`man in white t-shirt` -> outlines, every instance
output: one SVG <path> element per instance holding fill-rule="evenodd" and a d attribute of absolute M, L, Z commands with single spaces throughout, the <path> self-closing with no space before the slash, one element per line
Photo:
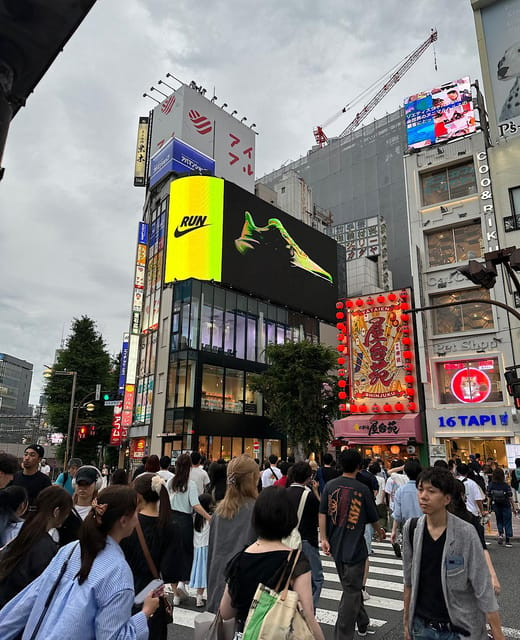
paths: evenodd
<path fill-rule="evenodd" d="M 49 476 L 51 471 L 51 467 L 47 464 L 47 462 L 45 458 L 42 458 L 42 459 L 40 467 L 40 471 L 46 475 L 47 476 Z"/>
<path fill-rule="evenodd" d="M 458 474 L 457 478 L 463 482 L 465 488 L 466 500 L 466 507 L 471 513 L 478 517 L 482 516 L 484 513 L 483 501 L 484 497 L 480 487 L 475 481 L 467 477 L 469 470 L 468 465 L 463 463 L 458 468 Z"/>
<path fill-rule="evenodd" d="M 175 476 L 169 469 L 171 462 L 171 457 L 166 455 L 161 457 L 159 462 L 160 466 L 160 471 L 157 472 L 160 477 L 163 478 L 168 488 L 170 480 Z"/>
<path fill-rule="evenodd" d="M 210 480 L 209 476 L 206 471 L 202 468 L 201 464 L 201 456 L 199 452 L 195 451 L 191 453 L 192 467 L 190 471 L 189 479 L 194 481 L 197 487 L 198 495 L 205 493 L 210 484 Z"/>
<path fill-rule="evenodd" d="M 280 470 L 276 465 L 278 458 L 276 455 L 273 454 L 269 456 L 269 460 L 270 466 L 262 472 L 262 489 L 273 485 L 277 480 L 281 478 L 282 474 Z"/>

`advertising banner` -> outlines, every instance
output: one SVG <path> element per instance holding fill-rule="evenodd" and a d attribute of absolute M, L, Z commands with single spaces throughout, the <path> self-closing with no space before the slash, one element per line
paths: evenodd
<path fill-rule="evenodd" d="M 133 410 L 135 395 L 135 384 L 125 384 L 125 391 L 122 405 L 121 426 L 121 439 L 126 439 L 128 432 L 128 428 L 132 425 L 133 419 Z"/>
<path fill-rule="evenodd" d="M 121 351 L 120 371 L 119 376 L 119 382 L 118 389 L 121 394 L 124 390 L 124 386 L 126 378 L 127 365 L 128 361 L 129 339 L 129 334 L 125 333 L 123 336 L 123 341 Z"/>
<path fill-rule="evenodd" d="M 405 99 L 404 106 L 408 146 L 417 149 L 450 140 L 476 131 L 475 117 L 469 77 L 466 77 L 424 92 L 412 95 Z"/>
<path fill-rule="evenodd" d="M 519 51 L 520 31 L 520 13 L 517 0 L 501 0 L 481 9 L 481 13 L 491 86 L 496 121 L 499 136 L 510 136 L 520 134 L 520 55 Z"/>
<path fill-rule="evenodd" d="M 114 414 L 112 422 L 112 427 L 110 439 L 109 445 L 113 446 L 118 446 L 122 444 L 121 429 L 122 407 L 122 401 L 114 407 Z"/>
<path fill-rule="evenodd" d="M 215 161 L 208 156 L 198 151 L 178 138 L 172 138 L 150 159 L 149 184 L 149 188 L 153 187 L 170 173 L 183 174 L 190 172 L 200 173 L 206 172 L 214 176 L 215 166 Z"/>
<path fill-rule="evenodd" d="M 140 117 L 139 120 L 136 149 L 134 176 L 134 186 L 139 186 L 141 187 L 146 186 L 146 164 L 147 156 L 146 154 L 148 141 L 149 121 L 149 117 Z"/>

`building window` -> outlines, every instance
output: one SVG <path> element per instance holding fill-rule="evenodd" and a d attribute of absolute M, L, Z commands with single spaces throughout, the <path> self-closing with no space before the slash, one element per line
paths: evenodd
<path fill-rule="evenodd" d="M 489 299 L 490 295 L 488 290 L 471 289 L 462 291 L 455 291 L 448 294 L 431 296 L 431 302 L 433 306 L 451 302 L 453 306 L 438 308 L 433 311 L 433 334 L 448 334 L 460 332 L 472 332 L 480 330 L 490 330 L 494 329 L 493 317 L 491 305 L 484 302 Z M 460 305 L 456 303 L 461 300 L 474 299 L 482 297 L 483 303 L 471 303 Z"/>
<path fill-rule="evenodd" d="M 429 172 L 422 173 L 420 176 L 423 206 L 431 205 L 446 201 L 464 197 L 477 192 L 477 183 L 474 169 L 473 160 L 465 163 L 434 170 Z"/>
<path fill-rule="evenodd" d="M 243 413 L 244 405 L 244 371 L 230 369 L 226 369 L 225 378 L 224 412 L 232 413 Z"/>
<path fill-rule="evenodd" d="M 510 200 L 512 216 L 504 217 L 504 230 L 507 232 L 515 231 L 520 229 L 520 186 L 509 189 Z"/>
<path fill-rule="evenodd" d="M 497 358 L 483 359 L 458 360 L 436 363 L 436 375 L 438 384 L 439 404 L 464 404 L 473 405 L 485 402 L 502 402 L 503 398 L 499 367 Z"/>
<path fill-rule="evenodd" d="M 482 232 L 480 223 L 476 224 L 471 224 L 460 227 L 444 229 L 432 233 L 427 236 L 428 257 L 430 267 L 441 266 L 458 262 L 466 262 L 471 259 L 475 259 L 481 257 L 483 253 L 481 245 L 482 239 Z"/>
<path fill-rule="evenodd" d="M 249 380 L 253 374 L 249 372 L 246 372 L 245 404 L 244 405 L 245 415 L 262 415 L 262 397 L 261 393 L 253 391 L 251 389 L 249 386 Z"/>
<path fill-rule="evenodd" d="M 223 411 L 224 389 L 224 368 L 210 365 L 204 364 L 202 378 L 202 389 L 201 408 L 210 411 Z"/>

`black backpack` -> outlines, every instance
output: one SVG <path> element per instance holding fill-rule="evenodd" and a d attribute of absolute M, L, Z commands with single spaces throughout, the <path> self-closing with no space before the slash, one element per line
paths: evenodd
<path fill-rule="evenodd" d="M 492 501 L 494 505 L 500 506 L 504 506 L 508 504 L 508 496 L 505 490 L 501 489 L 493 489 L 489 492 Z"/>

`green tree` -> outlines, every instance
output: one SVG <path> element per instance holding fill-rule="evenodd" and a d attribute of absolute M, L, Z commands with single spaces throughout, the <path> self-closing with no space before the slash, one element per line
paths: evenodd
<path fill-rule="evenodd" d="M 250 385 L 253 391 L 262 392 L 266 405 L 267 414 L 275 427 L 287 436 L 289 442 L 295 445 L 298 457 L 302 457 L 311 452 L 322 451 L 330 440 L 332 433 L 332 421 L 337 415 L 336 377 L 331 374 L 336 361 L 336 354 L 330 347 L 303 341 L 295 343 L 288 342 L 282 345 L 269 345 L 266 349 L 266 359 L 269 365 L 265 371 L 252 377 Z"/>
<path fill-rule="evenodd" d="M 97 460 L 97 444 L 108 444 L 110 433 L 113 409 L 104 407 L 102 401 L 95 403 L 95 410 L 91 413 L 86 412 L 81 406 L 83 399 L 86 403 L 93 402 L 96 384 L 101 384 L 102 391 L 113 391 L 117 389 L 117 377 L 118 373 L 115 369 L 115 362 L 107 350 L 105 341 L 97 329 L 94 321 L 86 316 L 73 320 L 70 333 L 63 349 L 59 350 L 53 367 L 54 371 L 77 371 L 77 381 L 75 399 L 75 407 L 80 406 L 78 413 L 78 425 L 84 424 L 95 425 L 96 435 L 75 443 L 75 455 L 81 457 L 86 464 Z M 48 420 L 54 429 L 63 433 L 67 433 L 72 387 L 72 376 L 54 375 L 47 380 L 45 391 L 47 399 Z"/>

